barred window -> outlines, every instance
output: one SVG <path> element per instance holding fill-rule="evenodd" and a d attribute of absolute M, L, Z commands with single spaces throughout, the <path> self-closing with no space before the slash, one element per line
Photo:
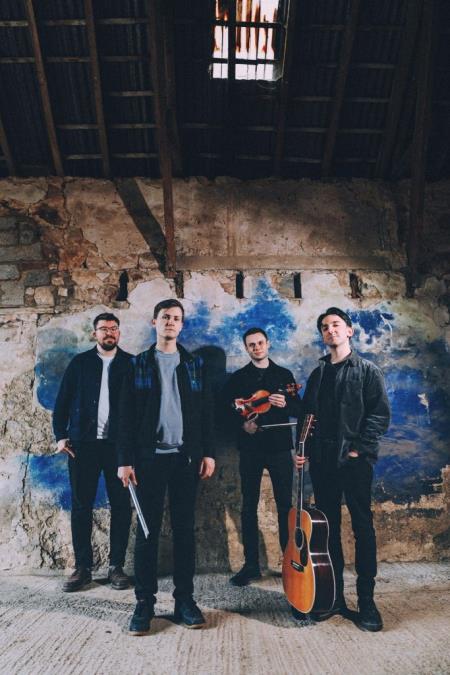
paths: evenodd
<path fill-rule="evenodd" d="M 288 0 L 216 0 L 216 14 L 214 24 L 214 40 L 211 71 L 213 78 L 223 78 L 255 80 L 278 80 L 282 75 L 282 63 L 285 35 L 285 18 Z"/>

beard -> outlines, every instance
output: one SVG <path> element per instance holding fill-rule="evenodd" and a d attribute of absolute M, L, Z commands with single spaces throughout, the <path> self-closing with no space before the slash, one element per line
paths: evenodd
<path fill-rule="evenodd" d="M 118 344 L 114 341 L 115 342 L 108 342 L 100 343 L 101 348 L 106 351 L 111 351 L 115 349 L 117 345 Z"/>

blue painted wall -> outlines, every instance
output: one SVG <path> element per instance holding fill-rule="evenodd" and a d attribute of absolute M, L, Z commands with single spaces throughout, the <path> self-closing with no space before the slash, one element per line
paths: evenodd
<path fill-rule="evenodd" d="M 392 337 L 403 330 L 402 320 L 392 308 L 381 304 L 373 310 L 355 309 L 340 302 L 340 306 L 351 315 L 355 328 L 353 343 L 356 350 L 379 365 L 384 371 L 393 414 L 391 427 L 382 444 L 381 456 L 377 465 L 375 494 L 377 499 L 404 502 L 415 500 L 428 490 L 429 479 L 438 477 L 441 469 L 448 461 L 447 440 L 450 436 L 449 393 L 443 374 L 450 364 L 450 356 L 443 338 L 428 343 L 417 334 L 413 348 L 394 348 Z M 251 299 L 240 303 L 236 301 L 233 311 L 223 312 L 219 309 L 211 309 L 206 301 L 198 299 L 189 310 L 182 336 L 182 342 L 188 349 L 215 348 L 218 355 L 223 354 L 223 372 L 218 368 L 218 381 L 225 378 L 225 355 L 234 362 L 243 357 L 241 334 L 250 326 L 260 326 L 268 331 L 272 344 L 272 358 L 291 369 L 302 384 L 325 351 L 313 319 L 327 304 L 313 307 L 309 317 L 302 318 L 302 307 L 279 296 L 266 278 L 260 278 Z M 48 410 L 52 409 L 62 374 L 73 355 L 89 347 L 90 321 L 84 313 L 79 319 L 72 317 L 72 329 L 62 330 L 50 323 L 41 331 L 36 368 L 38 401 Z M 31 480 L 36 488 L 51 490 L 58 505 L 66 509 L 70 507 L 70 496 L 64 457 L 59 456 L 31 457 L 30 468 Z M 134 352 L 146 349 L 155 337 L 149 323 L 140 316 L 136 331 L 137 340 Z M 104 486 L 100 484 L 96 505 L 106 505 Z M 135 325 L 130 314 L 130 331 Z"/>

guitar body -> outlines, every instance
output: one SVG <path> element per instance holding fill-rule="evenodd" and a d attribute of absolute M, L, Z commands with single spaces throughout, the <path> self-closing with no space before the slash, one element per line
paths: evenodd
<path fill-rule="evenodd" d="M 288 523 L 289 529 L 289 539 L 284 553 L 282 570 L 283 586 L 288 602 L 298 611 L 305 614 L 311 611 L 328 611 L 332 606 L 335 599 L 335 582 L 334 573 L 328 549 L 328 541 L 329 531 L 327 519 L 321 511 L 315 508 L 301 509 L 300 514 L 300 527 L 297 527 L 297 507 L 290 508 Z"/>

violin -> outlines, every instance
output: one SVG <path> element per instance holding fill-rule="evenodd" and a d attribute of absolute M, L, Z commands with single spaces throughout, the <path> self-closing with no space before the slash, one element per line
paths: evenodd
<path fill-rule="evenodd" d="M 301 389 L 301 385 L 295 383 L 291 383 L 281 387 L 275 392 L 270 392 L 266 390 L 258 390 L 248 399 L 239 398 L 235 399 L 232 405 L 234 409 L 238 412 L 248 421 L 255 420 L 259 414 L 264 414 L 270 409 L 272 404 L 270 403 L 269 398 L 273 393 L 294 396 L 296 396 L 297 392 Z"/>

